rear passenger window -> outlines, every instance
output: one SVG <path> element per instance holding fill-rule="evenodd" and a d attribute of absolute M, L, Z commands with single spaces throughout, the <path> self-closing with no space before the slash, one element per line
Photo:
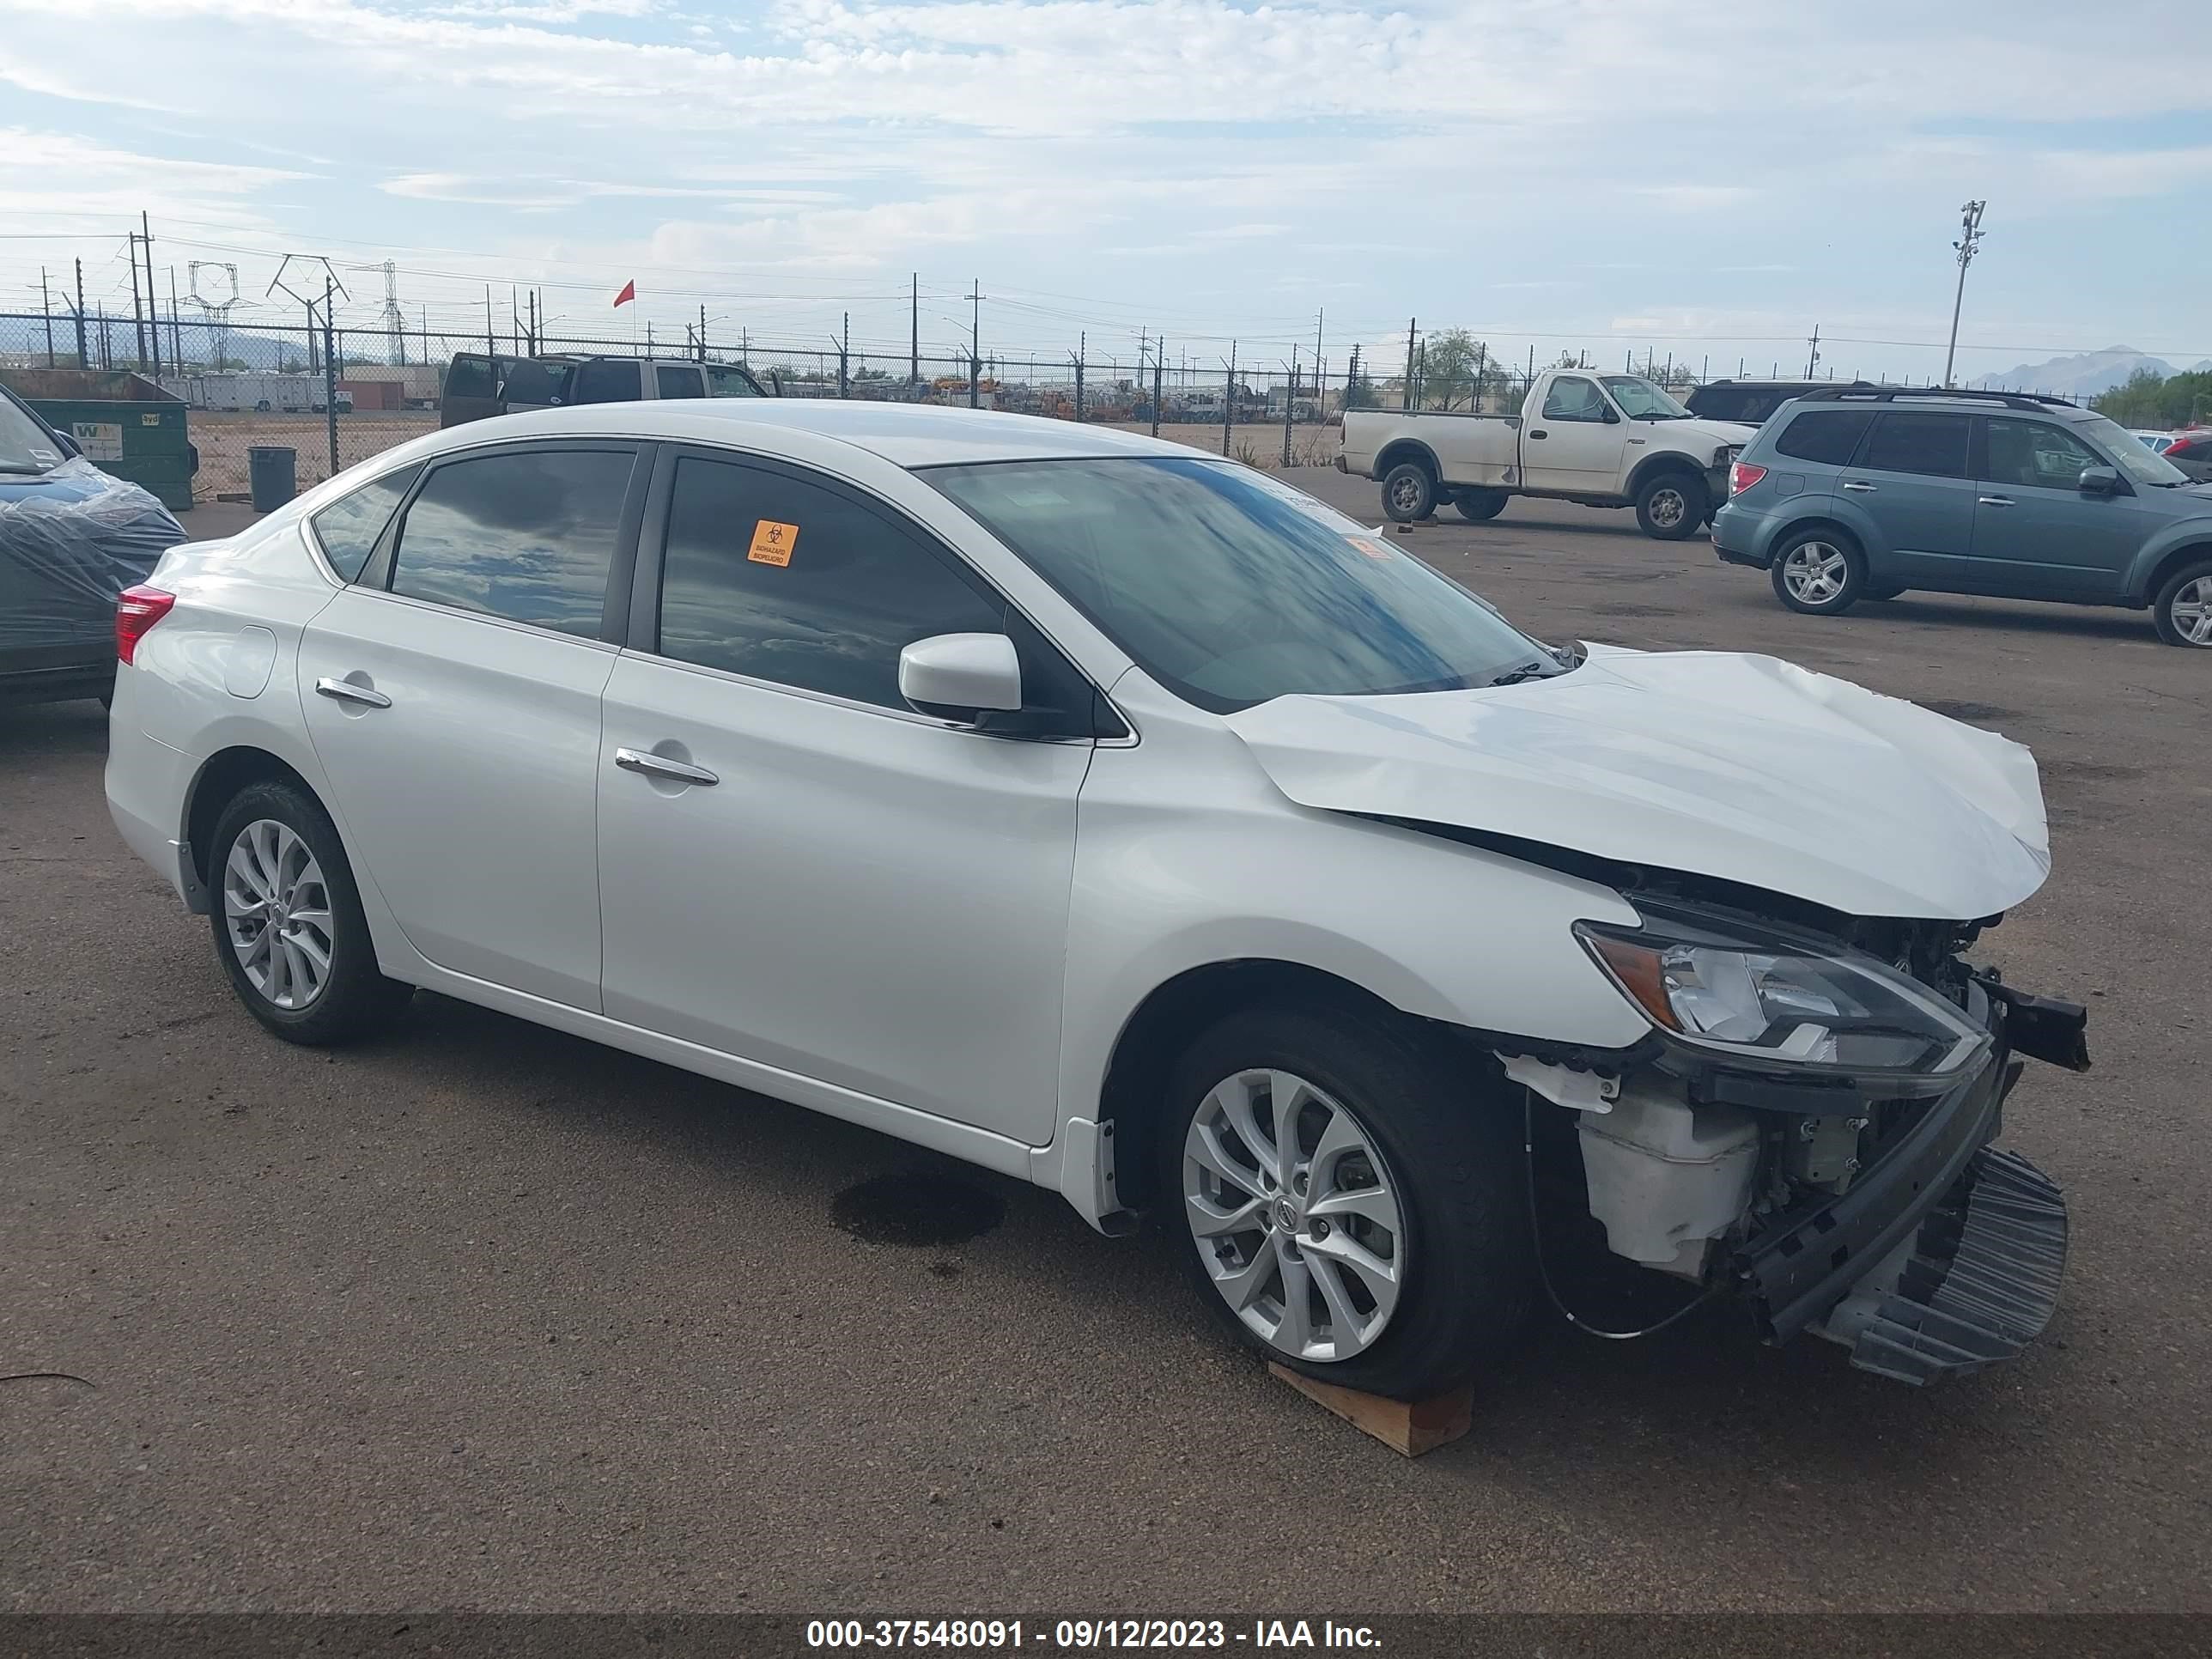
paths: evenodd
<path fill-rule="evenodd" d="M 1960 478 L 1968 477 L 1968 419 L 1964 416 L 1891 410 L 1879 414 L 1858 465 L 1865 469 Z"/>
<path fill-rule="evenodd" d="M 641 364 L 634 362 L 598 362 L 581 364 L 574 373 L 573 403 L 586 404 L 638 400 L 641 395 Z"/>
<path fill-rule="evenodd" d="M 386 474 L 357 489 L 314 514 L 310 521 L 315 536 L 336 574 L 345 582 L 356 581 L 393 514 L 422 468 L 419 464 Z"/>
<path fill-rule="evenodd" d="M 399 533 L 390 587 L 396 593 L 588 638 L 600 634 L 607 582 L 634 457 L 630 450 L 519 450 L 436 467 L 409 507 Z"/>
<path fill-rule="evenodd" d="M 1802 412 L 1794 416 L 1775 444 L 1778 453 L 1787 457 L 1814 463 L 1841 466 L 1847 465 L 1874 417 L 1874 411 L 1864 410 L 1830 410 Z"/>
<path fill-rule="evenodd" d="M 661 398 L 695 398 L 705 396 L 702 374 L 699 368 L 680 366 L 658 366 L 655 372 L 658 397 Z"/>
<path fill-rule="evenodd" d="M 1006 611 L 914 532 L 831 489 L 781 472 L 689 456 L 679 462 L 672 496 L 663 567 L 659 649 L 663 656 L 886 708 L 906 708 L 896 686 L 897 659 L 905 644 L 945 632 L 1004 632 Z"/>

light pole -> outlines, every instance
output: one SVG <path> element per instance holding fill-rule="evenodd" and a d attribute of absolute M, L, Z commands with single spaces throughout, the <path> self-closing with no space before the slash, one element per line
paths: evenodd
<path fill-rule="evenodd" d="M 1953 244 L 1958 256 L 1959 275 L 1943 384 L 1947 386 L 1951 385 L 1966 274 L 1982 235 L 1980 223 L 1986 204 L 1985 201 L 1970 201 L 1962 207 L 1962 228 L 1960 239 Z"/>

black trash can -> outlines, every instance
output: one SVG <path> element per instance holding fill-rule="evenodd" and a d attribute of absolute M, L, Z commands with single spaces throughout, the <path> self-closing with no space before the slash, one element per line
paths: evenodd
<path fill-rule="evenodd" d="M 268 513 L 287 504 L 296 494 L 296 451 L 291 447 L 252 446 L 248 452 L 251 504 L 257 512 Z"/>

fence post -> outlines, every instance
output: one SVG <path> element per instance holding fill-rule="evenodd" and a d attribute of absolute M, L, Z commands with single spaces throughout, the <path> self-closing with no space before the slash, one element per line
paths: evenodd
<path fill-rule="evenodd" d="M 1151 435 L 1155 438 L 1158 436 L 1161 422 L 1161 403 L 1163 395 L 1164 371 L 1164 351 L 1156 350 L 1154 361 L 1153 391 L 1152 408 Z"/>
<path fill-rule="evenodd" d="M 1084 423 L 1085 353 L 1087 349 L 1087 335 L 1079 334 L 1079 352 L 1073 356 L 1074 369 L 1074 418 L 1077 424 Z"/>
<path fill-rule="evenodd" d="M 1415 330 L 1417 319 L 1409 318 L 1408 337 L 1405 364 L 1402 404 L 1403 410 L 1409 410 L 1414 408 L 1413 389 L 1414 370 Z"/>
<path fill-rule="evenodd" d="M 1297 380 L 1295 348 L 1293 357 L 1288 367 L 1289 378 L 1286 387 L 1282 465 L 1286 471 L 1292 464 L 1292 431 Z"/>
<path fill-rule="evenodd" d="M 1229 457 L 1231 447 L 1231 429 L 1233 416 L 1237 380 L 1235 364 L 1236 343 L 1232 341 L 1232 354 L 1229 361 L 1224 399 L 1222 444 L 1222 453 L 1224 458 Z"/>
<path fill-rule="evenodd" d="M 335 337 L 332 323 L 332 282 L 327 273 L 323 319 L 325 386 L 329 465 L 329 476 L 335 477 L 339 470 L 337 407 L 337 404 Z"/>

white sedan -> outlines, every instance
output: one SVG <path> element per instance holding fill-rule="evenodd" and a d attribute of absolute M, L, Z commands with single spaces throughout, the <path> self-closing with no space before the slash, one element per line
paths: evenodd
<path fill-rule="evenodd" d="M 2056 1188 L 1990 1141 L 2021 1054 L 2083 1064 L 2080 1014 L 1968 970 L 1959 952 L 2045 878 L 2044 810 L 2033 759 L 2002 738 L 1767 658 L 1548 647 L 1382 536 L 1248 467 L 1097 427 L 919 406 L 768 400 L 592 405 L 475 423 L 392 449 L 228 540 L 178 547 L 120 605 L 107 797 L 123 836 L 210 924 L 215 951 L 247 1011 L 286 1041 L 332 1043 L 390 1024 L 423 987 L 805 1105 L 1054 1189 L 1104 1233 L 1159 1216 L 1227 1326 L 1269 1355 L 1329 1381 L 1414 1399 L 1468 1380 L 1542 1307 L 1589 1328 L 1588 1273 L 1557 1261 L 1586 1232 L 1666 1305 L 1732 1299 L 1769 1341 L 1814 1329 L 1873 1369 L 1917 1382 L 2014 1352 L 2049 1317 L 2065 1231 Z"/>

